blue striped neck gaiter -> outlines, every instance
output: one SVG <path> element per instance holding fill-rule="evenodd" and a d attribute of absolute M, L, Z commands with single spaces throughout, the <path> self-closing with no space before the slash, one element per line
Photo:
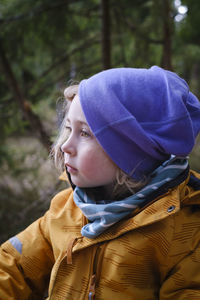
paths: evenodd
<path fill-rule="evenodd" d="M 94 238 L 98 236 L 108 228 L 129 215 L 136 209 L 142 207 L 147 204 L 150 200 L 149 199 L 153 200 L 153 195 L 159 196 L 158 190 L 163 190 L 162 187 L 170 186 L 170 182 L 172 182 L 188 169 L 188 162 L 187 158 L 173 157 L 165 162 L 152 173 L 150 182 L 146 186 L 136 193 L 124 199 L 117 201 L 104 200 L 96 202 L 95 200 L 88 196 L 84 189 L 76 187 L 74 191 L 74 200 L 75 204 L 79 207 L 84 215 L 88 219 L 89 223 L 82 227 L 81 234 L 86 237 L 90 238 Z M 186 178 L 183 176 L 182 181 Z M 176 185 L 180 183 L 181 182 L 176 182 Z"/>

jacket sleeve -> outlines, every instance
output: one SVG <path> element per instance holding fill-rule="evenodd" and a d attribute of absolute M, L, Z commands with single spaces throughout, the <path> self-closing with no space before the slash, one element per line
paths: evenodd
<path fill-rule="evenodd" d="M 13 300 L 38 299 L 42 299 L 41 295 L 43 294 L 46 287 L 54 260 L 51 246 L 49 242 L 46 218 L 48 218 L 48 212 L 44 216 L 36 221 L 19 234 L 5 242 L 0 248 L 0 299 Z"/>
<path fill-rule="evenodd" d="M 200 299 L 200 220 L 200 209 L 198 208 L 185 207 L 184 209 L 181 209 L 180 213 L 174 216 L 175 219 L 174 234 L 171 244 L 171 248 L 169 252 L 165 262 L 165 266 L 167 266 L 168 271 L 167 271 L 160 290 L 160 300 L 184 300 L 189 299 L 191 300 Z"/>
<path fill-rule="evenodd" d="M 166 300 L 168 299 L 173 300 L 200 299 L 200 245 L 195 250 L 186 256 L 177 264 L 168 276 L 168 277 L 163 284 L 160 290 L 160 300 Z"/>

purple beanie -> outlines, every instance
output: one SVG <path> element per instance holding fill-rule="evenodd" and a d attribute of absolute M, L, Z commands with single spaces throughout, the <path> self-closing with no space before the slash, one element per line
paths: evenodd
<path fill-rule="evenodd" d="M 198 100 L 189 90 L 187 83 L 176 74 L 153 65 L 150 69 L 119 68 L 103 71 L 86 80 L 81 81 L 79 87 L 79 94 L 81 105 L 87 121 L 93 133 L 105 151 L 116 164 L 126 173 L 135 179 L 140 179 L 149 174 L 164 161 L 168 159 L 171 154 L 184 157 L 190 153 L 194 145 L 196 137 L 200 130 L 200 104 Z"/>

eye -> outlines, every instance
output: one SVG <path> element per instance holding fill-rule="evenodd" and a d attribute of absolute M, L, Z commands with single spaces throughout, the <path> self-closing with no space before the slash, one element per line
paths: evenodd
<path fill-rule="evenodd" d="M 71 132 L 71 127 L 69 126 L 65 126 L 65 129 L 68 134 Z"/>
<path fill-rule="evenodd" d="M 90 137 L 91 135 L 87 130 L 83 129 L 81 131 L 81 136 L 84 137 Z"/>

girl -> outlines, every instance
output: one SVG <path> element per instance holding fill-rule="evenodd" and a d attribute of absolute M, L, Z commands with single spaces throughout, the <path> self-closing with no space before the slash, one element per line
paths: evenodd
<path fill-rule="evenodd" d="M 25 230 L 2 245 L 0 255 L 0 299 L 40 299 L 48 286 L 48 300 L 110 299 L 165 300 L 200 299 L 200 175 L 190 170 L 187 158 L 195 143 L 195 138 L 200 130 L 200 105 L 197 98 L 190 92 L 185 81 L 173 73 L 155 66 L 149 69 L 118 68 L 101 72 L 75 86 L 65 89 L 65 97 L 71 104 L 64 118 L 59 137 L 54 146 L 55 163 L 67 169 L 62 178 L 66 179 L 67 174 L 72 187 L 61 192 L 53 198 L 49 211 Z"/>

